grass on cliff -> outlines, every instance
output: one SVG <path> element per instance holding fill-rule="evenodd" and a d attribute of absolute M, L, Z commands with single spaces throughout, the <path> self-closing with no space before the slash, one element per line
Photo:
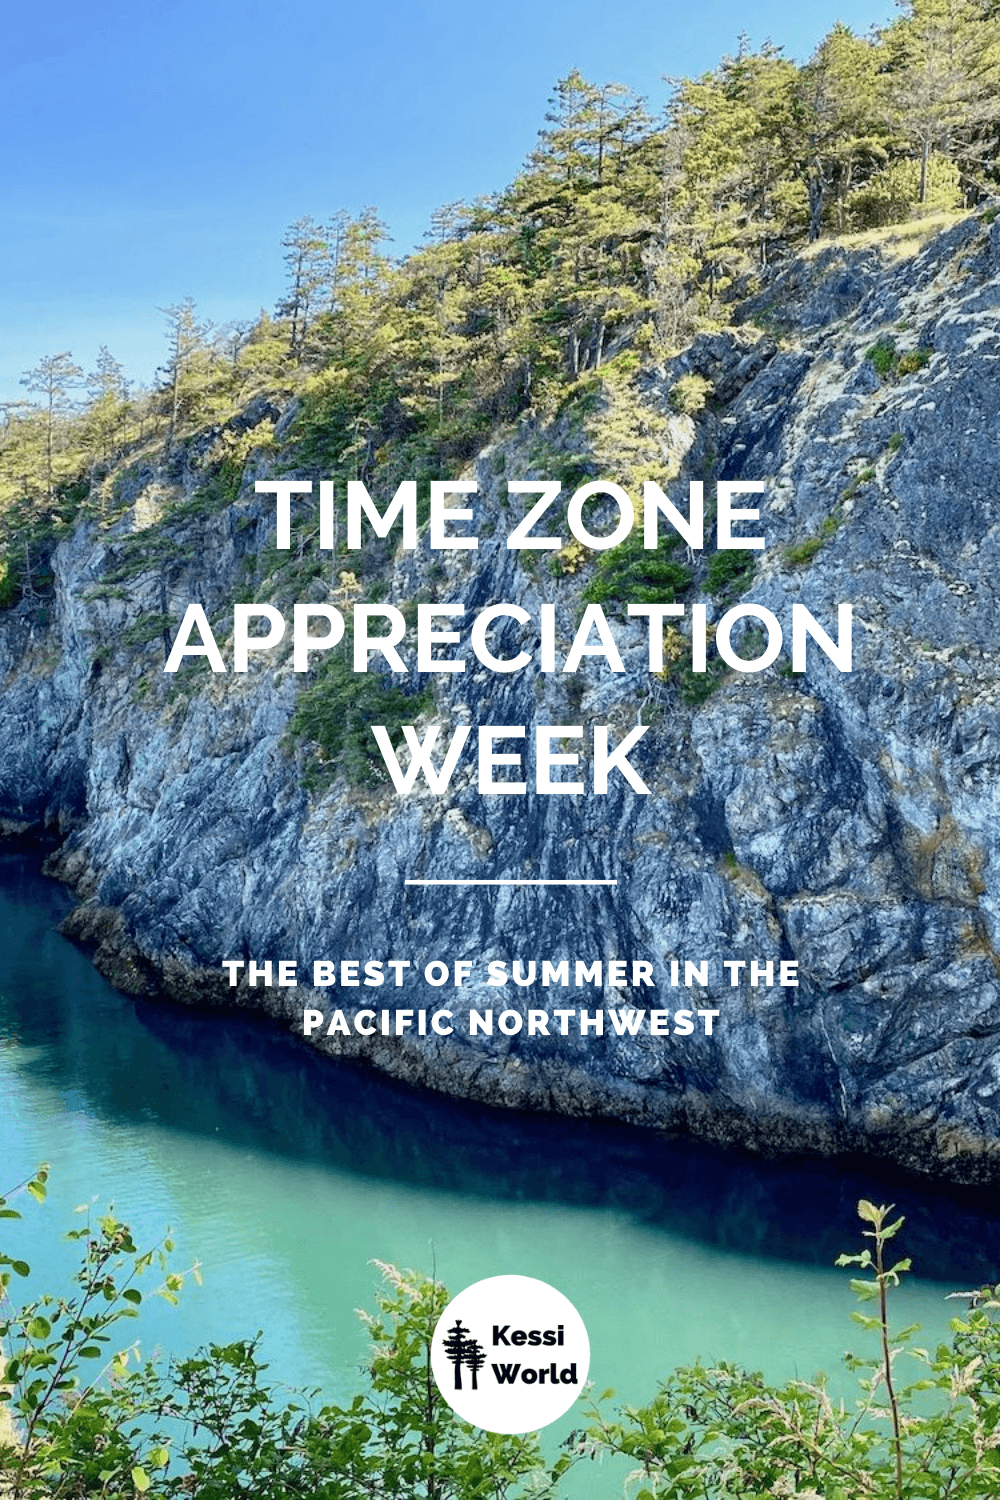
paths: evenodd
<path fill-rule="evenodd" d="M 800 248 L 798 252 L 804 260 L 812 259 L 835 245 L 850 249 L 879 248 L 887 260 L 899 261 L 911 258 L 935 235 L 953 227 L 971 216 L 967 209 L 941 211 L 900 223 L 848 233 L 828 232 L 812 243 Z"/>

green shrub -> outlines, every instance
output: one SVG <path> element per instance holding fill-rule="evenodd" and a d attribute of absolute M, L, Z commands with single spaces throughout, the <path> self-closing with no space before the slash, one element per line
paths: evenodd
<path fill-rule="evenodd" d="M 91 1219 L 70 1233 L 82 1250 L 74 1289 L 63 1299 L 45 1294 L 21 1309 L 0 1303 L 0 1339 L 8 1357 L 0 1361 L 0 1381 L 15 1422 L 0 1427 L 0 1492 L 6 1500 L 132 1500 L 147 1493 L 152 1500 L 353 1500 L 382 1496 L 403 1500 L 507 1500 L 519 1495 L 545 1500 L 574 1461 L 566 1452 L 547 1463 L 536 1437 L 484 1433 L 458 1420 L 429 1377 L 431 1335 L 450 1295 L 438 1281 L 382 1264 L 385 1285 L 376 1295 L 377 1313 L 363 1318 L 371 1341 L 362 1390 L 344 1405 L 317 1404 L 318 1392 L 282 1391 L 268 1383 L 257 1338 L 211 1345 L 164 1367 L 117 1348 L 122 1320 L 136 1318 L 144 1298 L 136 1282 L 158 1264 L 164 1276 L 155 1292 L 175 1303 L 185 1276 L 165 1269 L 170 1240 L 154 1251 L 139 1251 L 127 1226 L 108 1214 Z M 0 1290 L 30 1271 L 26 1263 L 0 1252 Z M 45 1195 L 45 1169 L 24 1187 L 36 1197 Z M 0 1197 L 0 1210 L 7 1219 L 18 1216 Z"/>
<path fill-rule="evenodd" d="M 882 335 L 866 352 L 865 358 L 872 364 L 881 379 L 886 379 L 893 373 L 897 359 L 897 353 L 894 339 L 889 335 Z"/>
<path fill-rule="evenodd" d="M 889 335 L 882 335 L 866 352 L 866 357 L 873 365 L 881 380 L 889 380 L 914 373 L 926 367 L 930 361 L 933 351 L 925 346 L 920 346 L 901 354 L 896 347 L 894 339 Z M 870 474 L 874 477 L 874 469 Z"/>
<path fill-rule="evenodd" d="M 127 590 L 119 586 L 112 586 L 98 585 L 82 594 L 85 602 L 104 602 L 112 600 L 124 601 L 130 597 Z"/>
<path fill-rule="evenodd" d="M 562 489 L 569 495 L 591 481 L 596 473 L 593 459 L 589 454 L 579 453 L 566 455 L 560 454 L 556 456 L 554 470 L 558 477 Z"/>
<path fill-rule="evenodd" d="M 873 1340 L 872 1356 L 846 1356 L 847 1368 L 857 1374 L 859 1394 L 853 1403 L 833 1399 L 825 1375 L 772 1387 L 761 1375 L 728 1363 L 680 1368 L 664 1382 L 650 1404 L 625 1408 L 619 1420 L 606 1417 L 599 1402 L 591 1405 L 586 1452 L 593 1457 L 616 1455 L 630 1459 L 639 1494 L 681 1497 L 808 1496 L 820 1500 L 970 1500 L 997 1496 L 1000 1473 L 1000 1363 L 999 1286 L 971 1295 L 970 1312 L 952 1321 L 953 1341 L 932 1351 L 914 1344 L 915 1326 L 894 1333 L 888 1315 L 888 1301 L 911 1265 L 905 1257 L 890 1263 L 889 1246 L 905 1221 L 891 1218 L 892 1208 L 860 1200 L 858 1210 L 869 1246 L 856 1255 L 841 1255 L 836 1263 L 860 1272 L 850 1284 L 862 1307 L 853 1318 Z"/>
<path fill-rule="evenodd" d="M 678 677 L 678 685 L 681 699 L 688 707 L 697 707 L 706 701 L 721 684 L 729 669 L 719 657 L 709 658 L 706 672 L 695 672 L 690 666 L 681 670 Z"/>
<path fill-rule="evenodd" d="M 0 558 L 0 609 L 9 609 L 16 603 L 19 593 L 17 577 L 8 560 Z"/>
<path fill-rule="evenodd" d="M 822 537 L 817 536 L 809 538 L 801 543 L 792 545 L 784 550 L 783 557 L 786 564 L 793 567 L 802 567 L 811 562 L 824 545 L 824 541 Z"/>
<path fill-rule="evenodd" d="M 600 554 L 594 578 L 582 593 L 585 602 L 602 603 L 610 601 L 645 603 L 671 603 L 691 585 L 692 572 L 671 556 L 677 545 L 677 536 L 664 537 L 655 551 L 643 548 L 641 534 L 633 532 L 623 543 Z"/>
<path fill-rule="evenodd" d="M 113 1214 L 90 1214 L 70 1234 L 80 1251 L 72 1288 L 60 1297 L 47 1292 L 18 1307 L 10 1296 L 11 1283 L 30 1275 L 28 1264 L 0 1247 L 0 1395 L 13 1419 L 0 1424 L 0 1488 L 6 1500 L 131 1500 L 146 1493 L 156 1500 L 369 1500 L 378 1495 L 403 1500 L 550 1500 L 578 1458 L 625 1457 L 639 1494 L 673 1500 L 731 1500 L 783 1495 L 840 1500 L 996 1500 L 1000 1470 L 1000 1286 L 972 1290 L 947 1342 L 928 1349 L 916 1343 L 917 1326 L 894 1329 L 889 1307 L 911 1262 L 891 1252 L 905 1219 L 864 1198 L 856 1205 L 866 1246 L 837 1258 L 861 1307 L 852 1315 L 871 1351 L 844 1360 L 858 1384 L 855 1400 L 834 1398 L 825 1374 L 774 1385 L 730 1362 L 682 1367 L 669 1374 L 649 1402 L 608 1414 L 609 1390 L 592 1402 L 558 1458 L 546 1461 L 536 1437 L 480 1432 L 455 1416 L 429 1376 L 431 1337 L 450 1295 L 437 1280 L 376 1262 L 384 1278 L 373 1315 L 362 1314 L 371 1342 L 360 1390 L 341 1405 L 320 1403 L 319 1392 L 281 1392 L 267 1381 L 258 1338 L 215 1344 L 163 1366 L 121 1349 L 126 1323 L 138 1316 L 146 1295 L 139 1285 L 150 1270 L 161 1279 L 152 1292 L 175 1304 L 188 1274 L 168 1270 L 169 1239 L 144 1252 Z M 45 1197 L 47 1169 L 41 1168 L 21 1189 L 40 1202 Z M 19 1216 L 8 1195 L 0 1198 L 0 1219 L 6 1231 Z M 740 873 L 731 850 L 722 857 L 726 874 Z"/>
<path fill-rule="evenodd" d="M 717 551 L 709 561 L 707 571 L 707 584 L 711 593 L 716 596 L 729 592 L 743 592 L 751 583 L 754 570 L 754 557 L 752 552 L 741 549 Z"/>
<path fill-rule="evenodd" d="M 927 366 L 931 358 L 932 350 L 922 346 L 909 351 L 900 357 L 897 367 L 897 375 L 904 376 L 919 371 Z"/>
<path fill-rule="evenodd" d="M 389 781 L 389 774 L 371 732 L 371 725 L 384 724 L 394 745 L 399 742 L 402 724 L 411 723 L 433 705 L 433 691 L 402 691 L 387 674 L 377 672 L 355 673 L 346 657 L 330 652 L 318 670 L 315 682 L 301 690 L 288 728 L 291 739 L 308 741 L 319 747 L 321 766 L 313 768 L 312 783 L 317 784 L 339 772 L 353 784 L 374 786 Z"/>
<path fill-rule="evenodd" d="M 671 389 L 669 399 L 672 406 L 678 413 L 693 416 L 703 409 L 714 390 L 713 383 L 701 375 L 691 373 L 681 376 Z"/>
<path fill-rule="evenodd" d="M 927 190 L 924 204 L 919 204 L 920 164 L 917 160 L 898 160 L 882 168 L 863 186 L 853 191 L 848 198 L 848 211 L 851 227 L 860 230 L 890 226 L 923 215 L 961 209 L 962 199 L 958 168 L 953 162 L 935 153 L 931 155 L 927 170 Z"/>
<path fill-rule="evenodd" d="M 142 617 L 116 637 L 116 644 L 123 648 L 132 648 L 146 644 L 162 636 L 165 631 L 172 632 L 176 623 L 170 614 L 153 613 Z"/>

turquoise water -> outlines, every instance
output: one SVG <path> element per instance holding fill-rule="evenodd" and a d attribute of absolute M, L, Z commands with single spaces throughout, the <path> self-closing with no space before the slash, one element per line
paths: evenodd
<path fill-rule="evenodd" d="M 0 856 L 0 1189 L 21 1180 L 42 1159 L 52 1163 L 49 1201 L 3 1232 L 49 1287 L 72 1265 L 72 1251 L 60 1238 L 82 1201 L 111 1202 L 146 1243 L 173 1226 L 179 1267 L 200 1260 L 205 1285 L 186 1287 L 178 1309 L 152 1303 L 138 1330 L 146 1347 L 178 1352 L 262 1330 L 273 1375 L 292 1384 L 320 1386 L 334 1400 L 359 1390 L 364 1341 L 354 1309 L 372 1305 L 376 1259 L 435 1272 L 454 1291 L 484 1276 L 513 1271 L 554 1282 L 577 1305 L 589 1327 L 593 1380 L 633 1400 L 652 1393 L 659 1373 L 696 1357 L 736 1359 L 776 1378 L 838 1368 L 845 1348 L 861 1349 L 866 1336 L 848 1321 L 852 1302 L 835 1254 L 858 1244 L 854 1205 L 860 1195 L 897 1203 L 909 1219 L 901 1251 L 912 1255 L 918 1272 L 896 1302 L 900 1321 L 921 1321 L 935 1339 L 948 1329 L 947 1290 L 1000 1277 L 1000 1220 L 981 1202 L 887 1180 L 871 1168 L 809 1163 L 769 1165 L 625 1130 L 507 1114 L 420 1094 L 316 1057 L 292 1037 L 240 1017 L 197 1013 L 121 997 L 54 928 L 69 904 L 62 889 L 38 876 L 30 856 Z"/>

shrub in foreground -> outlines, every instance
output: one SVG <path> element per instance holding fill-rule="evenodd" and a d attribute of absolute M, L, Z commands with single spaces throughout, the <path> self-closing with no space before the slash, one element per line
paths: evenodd
<path fill-rule="evenodd" d="M 138 1251 L 128 1228 L 108 1213 L 70 1232 L 82 1251 L 72 1290 L 64 1298 L 46 1294 L 19 1308 L 10 1300 L 11 1283 L 30 1272 L 26 1263 L 0 1250 L 0 1412 L 0 1495 L 5 1500 L 80 1500 L 84 1497 L 217 1500 L 508 1500 L 556 1495 L 565 1472 L 583 1456 L 627 1458 L 640 1500 L 759 1500 L 766 1496 L 797 1496 L 804 1500 L 968 1500 L 1000 1493 L 1000 1287 L 969 1295 L 968 1312 L 952 1321 L 952 1341 L 932 1351 L 914 1343 L 915 1327 L 892 1331 L 889 1296 L 911 1264 L 887 1254 L 904 1221 L 862 1199 L 865 1249 L 837 1261 L 858 1271 L 851 1285 L 862 1306 L 853 1316 L 874 1343 L 871 1358 L 847 1357 L 860 1391 L 854 1402 L 833 1399 L 825 1377 L 776 1385 L 729 1363 L 676 1369 L 648 1404 L 609 1411 L 613 1391 L 588 1401 L 584 1427 L 570 1436 L 556 1461 L 547 1461 L 537 1438 L 484 1433 L 459 1420 L 438 1393 L 430 1371 L 430 1339 L 449 1293 L 435 1281 L 385 1265 L 375 1315 L 363 1315 L 371 1341 L 363 1390 L 347 1405 L 324 1404 L 316 1391 L 287 1393 L 269 1382 L 256 1338 L 210 1347 L 161 1367 L 120 1346 L 123 1320 L 136 1317 L 144 1296 L 137 1284 L 148 1272 L 163 1276 L 153 1292 L 175 1302 L 186 1275 L 166 1269 L 170 1240 L 150 1251 Z M 21 1190 L 43 1200 L 47 1173 L 43 1167 Z M 9 1196 L 0 1200 L 0 1219 L 17 1219 Z"/>

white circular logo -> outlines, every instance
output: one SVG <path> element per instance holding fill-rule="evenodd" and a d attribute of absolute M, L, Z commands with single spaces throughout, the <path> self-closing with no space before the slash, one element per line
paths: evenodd
<path fill-rule="evenodd" d="M 502 1275 L 478 1281 L 453 1298 L 439 1318 L 432 1340 L 431 1366 L 439 1391 L 459 1417 L 489 1432 L 520 1434 L 538 1430 L 562 1416 L 578 1397 L 588 1376 L 590 1349 L 585 1324 L 574 1306 L 561 1292 L 541 1280 L 519 1275 Z"/>

